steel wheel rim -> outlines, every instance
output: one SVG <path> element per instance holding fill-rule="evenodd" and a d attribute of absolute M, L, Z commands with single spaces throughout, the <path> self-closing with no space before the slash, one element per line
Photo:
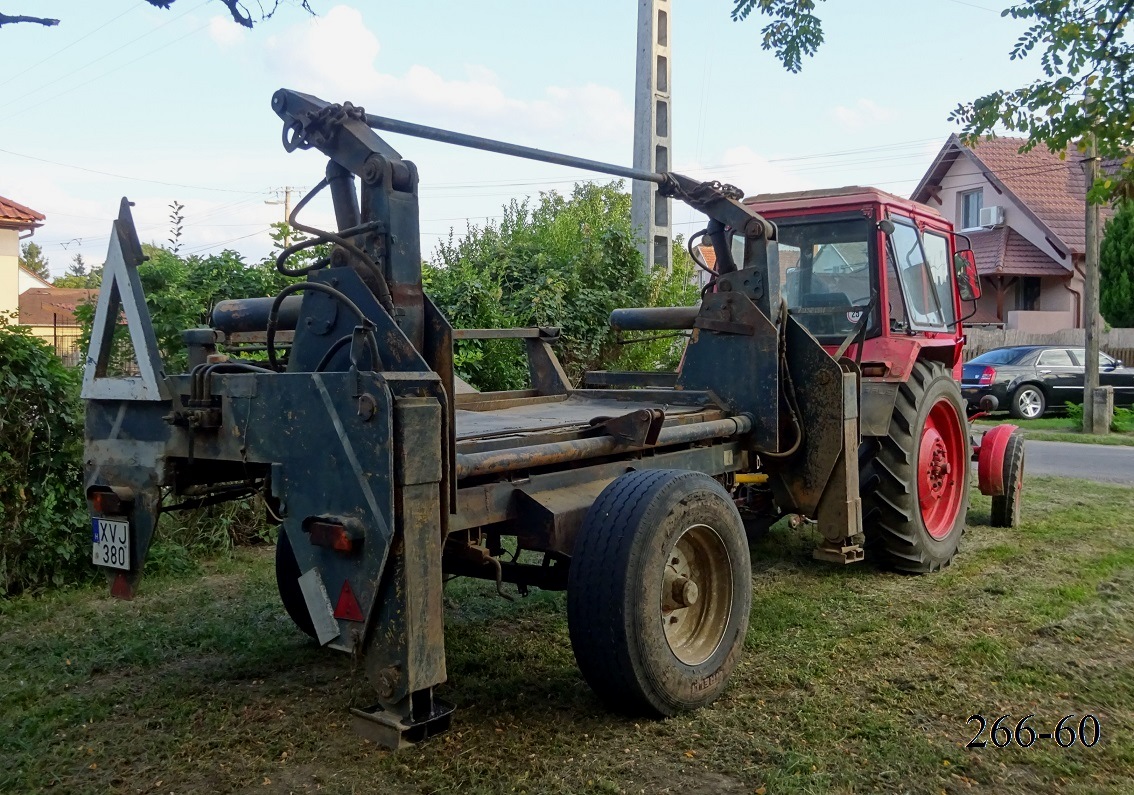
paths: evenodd
<path fill-rule="evenodd" d="M 938 541 L 945 538 L 953 531 L 961 506 L 965 474 L 964 447 L 961 424 L 955 408 L 949 400 L 941 398 L 931 408 L 925 420 L 918 452 L 918 500 L 921 517 L 929 535 Z"/>
<path fill-rule="evenodd" d="M 723 540 L 713 528 L 704 524 L 695 524 L 683 531 L 667 554 L 662 575 L 662 590 L 660 602 L 660 617 L 666 642 L 676 658 L 687 665 L 696 666 L 708 660 L 722 643 L 731 613 L 733 586 L 731 559 Z"/>
<path fill-rule="evenodd" d="M 1041 402 L 1039 393 L 1032 389 L 1025 389 L 1020 394 L 1018 400 L 1018 404 L 1021 414 L 1027 418 L 1036 418 L 1039 414 L 1041 406 Z"/>

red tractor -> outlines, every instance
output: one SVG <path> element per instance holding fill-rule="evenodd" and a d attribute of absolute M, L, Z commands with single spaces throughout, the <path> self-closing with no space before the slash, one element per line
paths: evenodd
<path fill-rule="evenodd" d="M 789 311 L 835 359 L 851 358 L 861 374 L 859 425 L 860 488 L 864 532 L 890 566 L 906 572 L 928 572 L 947 565 L 957 550 L 969 506 L 970 459 L 978 461 L 979 490 L 993 496 L 992 524 L 1002 527 L 1017 524 L 1023 467 L 1023 440 L 1011 425 L 991 429 L 978 443 L 971 440 L 959 385 L 965 340 L 961 323 L 980 294 L 975 260 L 966 237 L 954 232 L 950 223 L 931 207 L 869 187 L 846 187 L 837 189 L 758 195 L 744 202 L 777 226 L 781 295 Z"/>

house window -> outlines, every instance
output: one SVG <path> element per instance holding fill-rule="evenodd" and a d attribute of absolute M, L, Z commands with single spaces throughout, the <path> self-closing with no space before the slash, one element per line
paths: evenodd
<path fill-rule="evenodd" d="M 983 190 L 974 190 L 959 194 L 961 222 L 961 229 L 974 229 L 980 227 L 979 217 L 981 209 L 983 205 Z"/>
<path fill-rule="evenodd" d="M 1033 311 L 1037 309 L 1040 301 L 1041 287 L 1040 277 L 1020 277 L 1017 287 L 1017 292 L 1016 309 L 1023 311 Z"/>

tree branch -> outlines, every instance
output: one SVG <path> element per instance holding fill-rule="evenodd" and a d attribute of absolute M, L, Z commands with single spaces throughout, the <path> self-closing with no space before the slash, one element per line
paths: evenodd
<path fill-rule="evenodd" d="M 60 23 L 59 19 L 44 18 L 21 15 L 12 16 L 0 13 L 0 26 L 8 24 L 21 23 L 33 23 L 45 26 L 56 26 Z"/>

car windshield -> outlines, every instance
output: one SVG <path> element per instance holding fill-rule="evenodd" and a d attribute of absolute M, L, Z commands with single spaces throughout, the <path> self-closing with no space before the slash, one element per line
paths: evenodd
<path fill-rule="evenodd" d="M 846 336 L 855 326 L 871 299 L 870 226 L 865 217 L 845 220 L 829 220 L 808 223 L 805 219 L 779 222 L 779 262 L 783 276 L 782 293 L 793 316 L 817 337 Z M 867 335 L 876 324 L 871 320 Z"/>
<path fill-rule="evenodd" d="M 1028 349 L 1008 348 L 1006 349 L 998 349 L 992 350 L 980 355 L 969 361 L 970 364 L 994 365 L 999 364 L 1003 365 L 1007 364 L 1011 364 L 1018 360 L 1023 354 L 1027 352 Z"/>

